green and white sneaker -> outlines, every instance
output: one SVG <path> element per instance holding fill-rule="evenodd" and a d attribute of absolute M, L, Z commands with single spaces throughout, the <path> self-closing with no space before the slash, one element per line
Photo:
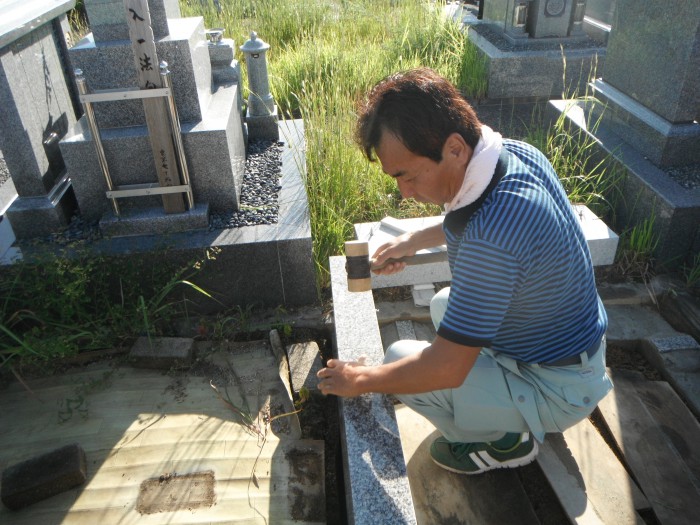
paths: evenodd
<path fill-rule="evenodd" d="M 465 443 L 451 442 L 442 437 L 437 438 L 431 445 L 430 453 L 434 462 L 441 467 L 452 472 L 463 474 L 476 474 L 495 469 L 517 467 L 526 465 L 532 462 L 537 454 L 538 448 L 537 442 L 532 437 L 528 431 L 521 434 L 508 434 L 498 442 L 490 443 Z M 508 441 L 515 439 L 515 444 L 506 448 L 498 448 L 500 442 Z"/>

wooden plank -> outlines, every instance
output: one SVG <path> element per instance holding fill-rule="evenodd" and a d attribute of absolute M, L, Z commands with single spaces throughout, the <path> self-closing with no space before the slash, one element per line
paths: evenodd
<path fill-rule="evenodd" d="M 403 405 L 397 405 L 396 412 L 416 516 L 419 525 L 428 525 L 442 523 L 456 523 L 530 525 L 538 521 L 516 471 L 512 469 L 484 473 L 477 476 L 459 475 L 440 468 L 432 461 L 429 451 L 430 444 L 440 434 L 428 420 Z"/>
<path fill-rule="evenodd" d="M 129 31 L 139 83 L 140 89 L 160 88 L 161 84 L 159 65 L 147 0 L 124 0 Z M 181 184 L 173 141 L 170 131 L 169 118 L 165 100 L 148 98 L 142 100 L 158 179 L 161 186 L 177 186 Z M 162 199 L 166 214 L 186 211 L 183 194 L 163 194 Z"/>
<path fill-rule="evenodd" d="M 664 381 L 647 381 L 641 373 L 624 370 L 613 371 L 616 380 L 622 377 L 632 383 L 649 411 L 689 469 L 694 478 L 696 487 L 700 478 L 700 451 L 697 446 L 700 441 L 700 424 L 670 384 Z"/>
<path fill-rule="evenodd" d="M 647 500 L 592 424 L 587 419 L 561 434 L 548 434 L 540 449 L 537 460 L 571 521 L 578 524 L 591 523 L 644 525 L 644 522 L 635 509 L 645 509 L 650 507 Z"/>
<path fill-rule="evenodd" d="M 294 509 L 314 507 L 325 508 L 317 503 L 324 500 L 323 441 L 281 440 L 269 430 L 264 448 L 259 437 L 250 433 L 232 419 L 232 413 L 216 396 L 205 377 L 183 377 L 182 387 L 187 401 L 179 404 L 165 389 L 174 379 L 159 372 L 125 368 L 116 373 L 96 391 L 86 395 L 88 407 L 99 405 L 99 414 L 90 412 L 86 421 L 78 417 L 63 425 L 58 424 L 56 402 L 39 403 L 31 396 L 26 396 L 0 417 L 0 466 L 56 447 L 57 436 L 68 436 L 81 444 L 86 451 L 88 466 L 88 480 L 84 486 L 38 503 L 19 512 L 12 512 L 0 506 L 0 523 L 26 524 L 47 523 L 93 524 L 97 523 L 144 524 L 252 523 L 300 524 L 320 522 L 292 518 Z M 186 511 L 140 515 L 135 508 L 142 480 L 170 472 L 186 473 L 210 470 L 216 473 L 217 500 L 214 506 Z M 268 389 L 283 389 L 273 361 L 261 357 L 270 353 L 267 348 L 258 361 L 244 358 L 245 366 L 238 368 L 237 355 L 229 360 L 236 370 L 250 376 L 251 388 L 262 389 L 261 396 L 250 396 L 252 404 L 269 401 Z M 55 383 L 43 382 L 53 394 L 73 393 L 75 386 L 66 386 L 64 390 L 55 390 Z M 161 410 L 143 411 L 141 405 L 150 395 Z M 138 383 L 149 385 L 142 398 L 134 394 Z M 51 399 L 42 389 L 36 389 L 39 397 Z M 276 381 L 258 381 L 269 375 Z"/>
<path fill-rule="evenodd" d="M 700 492 L 693 484 L 687 467 L 667 438 L 641 399 L 633 384 L 618 375 L 613 391 L 600 402 L 599 407 L 604 419 L 641 488 L 650 502 L 656 516 L 662 525 L 696 525 L 700 514 Z"/>

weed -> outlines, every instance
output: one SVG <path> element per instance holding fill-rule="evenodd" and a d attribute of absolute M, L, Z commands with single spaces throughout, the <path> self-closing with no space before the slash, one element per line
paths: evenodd
<path fill-rule="evenodd" d="M 648 282 L 653 275 L 654 254 L 659 242 L 659 237 L 654 231 L 654 226 L 656 218 L 654 212 L 652 215 L 634 227 L 629 231 L 622 234 L 620 239 L 622 245 L 618 252 L 615 264 L 616 264 L 622 274 Z"/>
<path fill-rule="evenodd" d="M 56 358 L 71 356 L 83 351 L 111 348 L 144 333 L 150 337 L 167 329 L 169 321 L 185 310 L 187 301 L 174 295 L 182 286 L 211 298 L 209 294 L 192 281 L 203 265 L 215 255 L 207 252 L 201 259 L 174 270 L 164 265 L 104 259 L 98 256 L 59 252 L 55 254 L 45 254 L 30 262 L 24 261 L 5 267 L 0 277 L 0 368 L 10 367 L 16 375 L 15 366 L 40 365 Z"/>

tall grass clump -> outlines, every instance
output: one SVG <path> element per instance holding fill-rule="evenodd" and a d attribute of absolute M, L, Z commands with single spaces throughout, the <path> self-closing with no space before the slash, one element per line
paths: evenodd
<path fill-rule="evenodd" d="M 656 214 L 652 213 L 649 217 L 622 234 L 620 238 L 621 245 L 616 257 L 616 265 L 621 273 L 632 278 L 648 282 L 654 273 L 654 255 L 661 239 L 655 231 Z"/>
<path fill-rule="evenodd" d="M 568 121 L 566 114 L 562 113 L 548 129 L 531 131 L 525 139 L 543 152 L 547 157 L 556 171 L 571 202 L 588 206 L 593 212 L 602 217 L 610 217 L 614 211 L 613 204 L 618 197 L 617 192 L 623 174 L 617 163 L 611 162 L 611 155 L 601 156 L 598 152 L 598 148 L 595 138 L 584 130 L 576 129 Z M 598 126 L 596 120 L 594 127 Z"/>

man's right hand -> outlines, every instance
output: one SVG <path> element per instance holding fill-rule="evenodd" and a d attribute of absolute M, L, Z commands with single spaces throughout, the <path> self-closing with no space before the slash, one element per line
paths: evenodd
<path fill-rule="evenodd" d="M 391 259 L 399 259 L 403 257 L 412 256 L 416 254 L 416 249 L 412 247 L 411 238 L 411 232 L 401 235 L 382 245 L 376 250 L 370 261 L 371 270 L 376 274 L 381 275 L 390 275 L 404 270 L 406 266 L 406 262 L 395 261 L 386 263 Z"/>

